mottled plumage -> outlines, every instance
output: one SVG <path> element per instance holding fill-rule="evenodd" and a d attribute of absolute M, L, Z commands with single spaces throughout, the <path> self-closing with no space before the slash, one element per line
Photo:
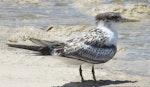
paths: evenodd
<path fill-rule="evenodd" d="M 69 41 L 67 41 L 66 46 L 64 48 L 64 52 L 61 54 L 67 57 L 75 58 L 81 60 L 91 63 L 103 63 L 111 59 L 115 54 L 117 49 L 116 48 L 115 44 L 111 44 L 107 45 L 106 43 L 109 39 L 109 33 L 106 32 L 98 28 L 93 28 L 95 29 L 91 29 L 86 31 L 82 34 L 79 35 L 81 36 L 78 36 L 73 39 Z"/>

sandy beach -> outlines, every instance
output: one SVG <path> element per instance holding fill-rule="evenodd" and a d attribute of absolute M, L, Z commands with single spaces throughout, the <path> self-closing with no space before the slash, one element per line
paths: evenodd
<path fill-rule="evenodd" d="M 3 49 L 0 53 L 1 57 L 1 62 L 0 67 L 1 71 L 0 76 L 0 86 L 3 87 L 34 87 L 32 86 L 41 87 L 54 87 L 58 86 L 65 87 L 99 87 L 104 86 L 108 87 L 117 86 L 127 86 L 134 87 L 132 86 L 139 87 L 149 87 L 150 83 L 149 79 L 150 77 L 147 77 L 132 75 L 125 74 L 124 72 L 113 69 L 115 65 L 117 61 L 113 60 L 101 66 L 102 65 L 96 65 L 96 76 L 98 81 L 96 82 L 91 81 L 91 67 L 85 65 L 83 71 L 85 76 L 84 76 L 87 80 L 88 81 L 81 83 L 77 65 L 68 65 L 62 61 L 58 59 L 55 59 L 55 57 L 46 56 L 38 56 L 34 55 L 30 52 L 23 50 L 11 48 L 6 47 L 3 43 L 0 45 L 6 48 L 0 48 Z"/>
<path fill-rule="evenodd" d="M 0 86 L 3 87 L 56 87 L 113 87 L 127 86 L 132 87 L 149 87 L 150 83 L 149 76 L 145 76 L 133 75 L 128 74 L 123 71 L 116 68 L 122 61 L 120 60 L 115 59 L 115 58 L 108 62 L 104 64 L 100 64 L 96 65 L 95 66 L 97 81 L 95 82 L 92 81 L 91 70 L 91 66 L 87 65 L 89 64 L 84 64 L 83 67 L 84 78 L 88 81 L 84 82 L 81 82 L 78 69 L 79 65 L 71 65 L 62 61 L 61 57 L 43 56 L 38 56 L 37 57 L 36 52 L 19 49 L 13 48 L 7 46 L 6 43 L 21 43 L 31 45 L 32 43 L 28 40 L 30 37 L 34 37 L 42 39 L 43 38 L 47 39 L 53 35 L 56 36 L 52 39 L 59 39 L 63 40 L 67 35 L 71 35 L 76 33 L 77 31 L 86 29 L 86 27 L 92 28 L 93 26 L 80 25 L 80 26 L 59 26 L 57 25 L 52 27 L 55 28 L 48 31 L 49 30 L 42 30 L 38 29 L 35 31 L 34 27 L 23 27 L 17 30 L 18 31 L 16 34 L 16 29 L 7 28 L 1 27 L 1 35 L 5 35 L 7 37 L 3 37 L 3 40 L 1 40 L 0 45 L 0 71 L 1 69 L 0 76 Z M 73 28 L 68 32 L 68 34 L 64 36 L 62 32 L 63 37 L 60 38 L 61 34 L 57 35 L 57 34 L 60 30 L 64 28 L 65 27 L 64 34 L 67 29 Z M 26 28 L 29 30 L 25 32 Z M 57 31 L 57 33 L 53 32 Z M 41 36 L 44 35 L 46 36 Z"/>
<path fill-rule="evenodd" d="M 44 56 L 36 56 L 31 53 L 33 52 L 28 52 L 24 50 L 22 50 L 10 48 L 5 47 L 0 53 L 1 57 L 1 62 L 0 67 L 1 71 L 0 76 L 0 86 L 3 87 L 36 87 L 63 87 L 108 87 L 117 86 L 142 87 L 149 87 L 150 83 L 149 79 L 150 77 L 146 76 L 129 75 L 121 71 L 120 71 L 113 69 L 115 65 L 117 61 L 113 60 L 109 62 L 105 65 L 96 65 L 96 76 L 98 81 L 95 82 L 91 81 L 92 77 L 91 76 L 91 67 L 85 65 L 83 69 L 84 75 L 84 76 L 87 80 L 88 81 L 81 83 L 80 78 L 78 70 L 78 66 L 72 65 L 68 65 L 58 59 L 53 59 L 56 57 Z"/>

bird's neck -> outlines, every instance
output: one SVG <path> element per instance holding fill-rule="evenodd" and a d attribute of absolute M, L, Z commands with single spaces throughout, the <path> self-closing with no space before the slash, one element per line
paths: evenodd
<path fill-rule="evenodd" d="M 116 46 L 117 44 L 118 38 L 118 34 L 115 28 L 115 24 L 117 23 L 113 22 L 109 22 L 99 21 L 97 24 L 97 29 L 99 29 L 103 31 L 104 33 L 105 31 L 105 33 L 109 39 L 106 41 L 105 42 L 106 45 L 112 45 L 112 44 Z"/>
<path fill-rule="evenodd" d="M 97 23 L 97 28 L 101 28 L 104 27 L 108 29 L 114 29 L 115 25 L 114 27 L 115 23 L 112 22 L 100 21 Z"/>

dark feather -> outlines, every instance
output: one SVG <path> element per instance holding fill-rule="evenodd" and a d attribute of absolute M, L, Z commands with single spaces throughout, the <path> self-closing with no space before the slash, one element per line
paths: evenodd
<path fill-rule="evenodd" d="M 51 55 L 51 49 L 49 47 L 37 46 L 27 45 L 13 44 L 6 44 L 10 47 L 13 47 L 23 49 L 34 51 L 36 51 L 40 52 L 41 55 Z"/>
<path fill-rule="evenodd" d="M 96 15 L 95 20 L 98 21 L 102 20 L 105 21 L 103 20 L 110 21 L 114 21 L 118 22 L 123 19 L 119 13 L 111 12 L 107 12 L 105 13 L 101 13 Z"/>
<path fill-rule="evenodd" d="M 36 51 L 40 51 L 38 50 L 44 47 L 42 46 L 38 46 L 26 45 L 14 44 L 6 44 L 10 47 L 12 47 L 19 48 L 29 50 Z"/>

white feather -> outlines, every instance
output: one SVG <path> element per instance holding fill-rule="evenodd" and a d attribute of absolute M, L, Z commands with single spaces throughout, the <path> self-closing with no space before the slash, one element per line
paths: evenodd
<path fill-rule="evenodd" d="M 106 40 L 105 44 L 108 45 L 112 45 L 112 44 L 116 46 L 118 41 L 118 33 L 116 29 L 115 31 L 115 22 L 111 22 L 99 21 L 97 27 L 98 28 L 105 32 L 107 37 L 110 39 Z"/>

